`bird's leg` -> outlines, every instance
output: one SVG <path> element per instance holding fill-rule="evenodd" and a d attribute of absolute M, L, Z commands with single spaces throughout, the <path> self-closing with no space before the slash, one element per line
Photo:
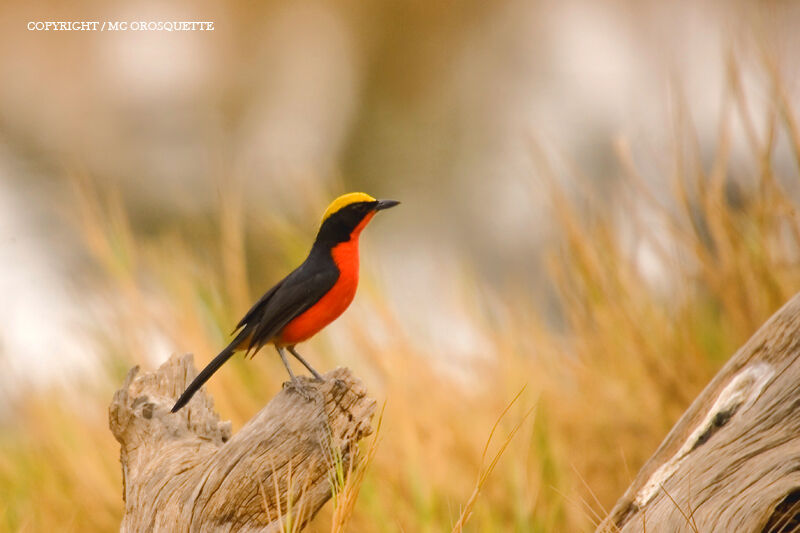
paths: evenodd
<path fill-rule="evenodd" d="M 290 365 L 289 365 L 286 357 L 282 347 L 277 347 L 276 345 L 276 349 L 280 356 L 282 361 L 290 376 L 292 383 L 297 383 L 297 379 L 291 369 Z"/>
<path fill-rule="evenodd" d="M 323 377 L 306 361 L 304 359 L 295 349 L 295 345 L 291 345 L 287 347 L 291 354 L 301 362 L 314 376 L 317 381 L 324 381 Z"/>
<path fill-rule="evenodd" d="M 291 380 L 288 386 L 299 394 L 308 401 L 314 401 L 313 395 L 309 393 L 310 387 L 302 382 L 295 376 L 290 367 L 282 347 L 275 346 L 290 376 Z M 286 386 L 285 382 L 284 386 Z"/>

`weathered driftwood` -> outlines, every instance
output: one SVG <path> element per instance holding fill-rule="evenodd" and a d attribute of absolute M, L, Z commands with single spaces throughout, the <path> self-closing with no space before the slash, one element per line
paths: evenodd
<path fill-rule="evenodd" d="M 280 531 L 281 519 L 286 523 L 290 501 L 292 527 L 306 523 L 332 495 L 331 476 L 337 460 L 347 473 L 349 461 L 356 460 L 356 442 L 371 432 L 370 423 L 376 402 L 367 397 L 363 385 L 346 369 L 340 368 L 326 374 L 321 384 L 307 380 L 309 387 L 303 394 L 290 387 L 285 388 L 235 435 L 231 435 L 231 422 L 222 422 L 213 409 L 213 403 L 204 390 L 199 391 L 185 408 L 172 415 L 170 410 L 176 398 L 196 374 L 191 355 L 173 356 L 157 370 L 137 377 L 138 367 L 132 369 L 110 405 L 110 428 L 121 445 L 125 508 L 121 531 Z"/>
<path fill-rule="evenodd" d="M 597 531 L 622 531 L 779 532 L 800 530 L 800 295 L 797 295 L 769 319 L 744 346 L 740 348 L 687 410 L 600 526 Z"/>

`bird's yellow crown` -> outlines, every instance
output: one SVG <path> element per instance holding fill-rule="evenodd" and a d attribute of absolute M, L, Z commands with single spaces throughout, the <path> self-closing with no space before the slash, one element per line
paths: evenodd
<path fill-rule="evenodd" d="M 348 205 L 359 202 L 373 202 L 377 200 L 366 193 L 360 192 L 352 192 L 339 196 L 329 205 L 324 214 L 322 220 L 323 223 L 333 214 Z"/>

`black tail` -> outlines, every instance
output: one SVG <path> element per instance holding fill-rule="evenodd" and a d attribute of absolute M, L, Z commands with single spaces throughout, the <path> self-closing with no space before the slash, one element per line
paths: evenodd
<path fill-rule="evenodd" d="M 241 333 L 205 367 L 189 385 L 176 402 L 171 411 L 173 414 L 186 405 L 192 397 L 215 372 L 235 353 L 236 348 L 241 341 Z"/>

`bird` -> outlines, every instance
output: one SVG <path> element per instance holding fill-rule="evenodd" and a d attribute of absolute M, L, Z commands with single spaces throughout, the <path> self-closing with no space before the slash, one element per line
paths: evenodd
<path fill-rule="evenodd" d="M 171 412 L 178 412 L 217 370 L 238 351 L 245 351 L 245 356 L 253 355 L 268 343 L 274 345 L 290 377 L 292 384 L 297 387 L 299 383 L 287 360 L 286 349 L 320 381 L 323 377 L 295 350 L 297 344 L 310 338 L 341 315 L 354 299 L 359 279 L 359 236 L 377 212 L 396 206 L 401 202 L 394 200 L 378 200 L 364 192 L 352 192 L 337 197 L 324 212 L 315 240 L 307 257 L 299 266 L 265 293 L 250 309 L 239 322 L 233 332 L 234 338 L 195 378 L 177 400 Z"/>

